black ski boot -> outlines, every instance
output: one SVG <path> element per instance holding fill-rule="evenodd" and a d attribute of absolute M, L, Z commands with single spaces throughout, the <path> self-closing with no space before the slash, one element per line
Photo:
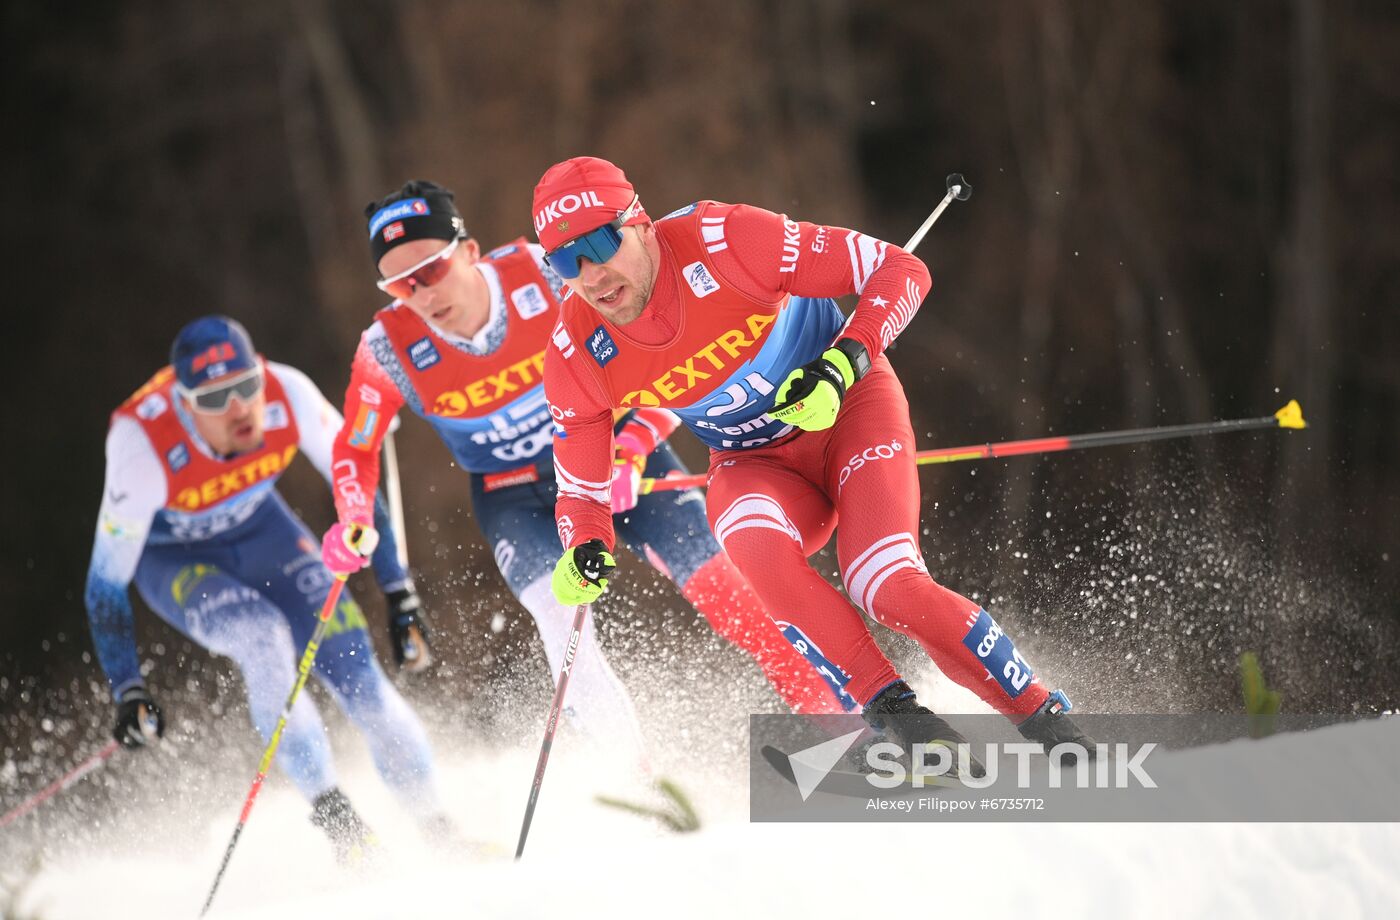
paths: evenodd
<path fill-rule="evenodd" d="M 313 810 L 310 821 L 327 834 L 334 848 L 337 863 L 343 867 L 360 865 L 372 857 L 378 846 L 377 838 L 356 812 L 346 796 L 338 788 L 334 787 L 319 795 L 313 802 Z"/>
<path fill-rule="evenodd" d="M 914 744 L 938 744 L 948 748 L 952 755 L 953 769 L 949 772 L 950 779 L 959 776 L 963 767 L 958 748 L 959 744 L 968 744 L 967 739 L 949 725 L 946 721 L 918 702 L 914 692 L 905 681 L 899 680 L 884 689 L 864 708 L 863 717 L 875 730 L 885 733 L 912 753 Z M 973 754 L 969 743 L 966 768 L 973 778 L 985 776 L 985 768 Z"/>
<path fill-rule="evenodd" d="M 1048 754 L 1058 745 L 1064 743 L 1082 745 L 1089 760 L 1095 759 L 1097 752 L 1096 742 L 1076 725 L 1067 714 L 1072 705 L 1063 691 L 1054 691 L 1037 712 L 1017 726 L 1022 736 L 1029 740 L 1042 744 Z M 1077 754 L 1067 750 L 1064 761 L 1069 766 L 1078 762 Z"/>

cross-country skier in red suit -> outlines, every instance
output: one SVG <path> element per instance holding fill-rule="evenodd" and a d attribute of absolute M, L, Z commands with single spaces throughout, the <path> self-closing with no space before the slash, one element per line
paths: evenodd
<path fill-rule="evenodd" d="M 560 429 L 555 442 L 558 529 L 566 551 L 556 566 L 554 587 L 561 604 L 590 602 L 606 588 L 614 536 L 606 497 L 587 485 L 606 482 L 613 457 L 613 408 L 669 407 L 711 447 L 707 509 L 713 532 L 790 639 L 837 678 L 876 728 L 888 727 L 906 743 L 963 741 L 947 723 L 924 707 L 877 646 L 860 612 L 916 640 L 946 676 L 971 690 L 1038 742 L 1087 741 L 1064 713 L 1070 706 L 1063 692 L 1050 692 L 982 606 L 933 581 L 919 551 L 919 487 L 907 400 L 883 349 L 906 327 L 929 289 L 930 275 L 921 260 L 895 246 L 849 229 L 801 222 L 756 207 L 702 201 L 652 222 L 622 170 L 606 160 L 580 156 L 552 166 L 535 187 L 532 218 L 549 265 L 570 287 L 545 362 L 545 388 Z M 809 566 L 805 559 L 826 543 L 834 528 L 846 598 Z M 829 297 L 860 295 L 849 322 Z"/>
<path fill-rule="evenodd" d="M 345 402 L 346 422 L 334 444 L 335 493 L 340 522 L 324 540 L 327 564 L 335 571 L 354 570 L 368 561 L 343 543 L 348 524 L 370 527 L 379 448 L 391 418 L 406 404 L 433 426 L 470 478 L 474 514 L 510 589 L 535 619 L 553 674 L 558 675 L 574 614 L 553 599 L 548 583 L 556 556 L 551 416 L 541 385 L 544 353 L 556 322 L 563 284 L 543 266 L 541 248 L 520 239 L 485 254 L 468 234 L 448 189 L 417 179 L 367 208 L 370 250 L 384 290 L 397 298 L 378 312 L 356 351 Z M 780 695 L 796 712 L 842 712 L 836 691 L 775 633 L 757 597 L 710 536 L 698 491 L 637 496 L 641 473 L 660 476 L 681 467 L 664 440 L 678 424 L 673 414 L 655 408 L 623 413 L 616 423 L 617 456 L 610 455 L 595 489 L 605 516 L 617 515 L 618 529 L 636 552 L 666 574 L 719 634 L 751 655 Z M 631 701 L 596 644 L 590 618 L 571 675 L 569 711 L 577 722 L 624 760 L 644 761 Z M 615 429 L 609 412 L 609 438 Z"/>

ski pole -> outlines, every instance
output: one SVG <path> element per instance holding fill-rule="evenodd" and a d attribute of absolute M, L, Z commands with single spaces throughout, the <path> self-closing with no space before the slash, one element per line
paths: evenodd
<path fill-rule="evenodd" d="M 399 419 L 395 417 L 383 442 L 385 488 L 391 521 L 396 540 L 398 562 L 404 570 L 408 571 L 408 556 L 401 484 L 394 433 Z M 417 627 L 410 627 L 410 632 L 403 645 L 404 668 L 412 672 L 425 670 L 432 662 L 431 655 Z"/>
<path fill-rule="evenodd" d="M 392 426 L 382 442 L 385 462 L 385 476 L 387 500 L 392 524 L 397 543 L 397 555 L 400 566 L 406 569 L 408 564 L 402 493 L 394 434 Z"/>
<path fill-rule="evenodd" d="M 571 670 L 589 609 L 588 605 L 578 605 L 566 647 L 540 752 L 514 858 L 519 861 L 523 852 L 538 799 L 555 732 L 562 709 Z"/>
<path fill-rule="evenodd" d="M 0 828 L 10 825 L 49 799 L 70 787 L 83 777 L 99 767 L 120 747 L 117 741 L 111 740 L 103 748 L 80 763 L 64 775 L 24 802 L 4 814 L 0 819 Z"/>
<path fill-rule="evenodd" d="M 954 200 L 965 201 L 971 197 L 972 187 L 960 173 L 952 173 L 947 176 L 946 181 L 947 191 L 944 197 L 915 233 L 903 247 L 906 252 L 911 252 L 916 248 L 947 206 Z"/>
<path fill-rule="evenodd" d="M 346 576 L 336 576 L 321 610 L 316 628 L 303 653 L 298 669 L 298 676 L 287 698 L 274 731 L 260 761 L 258 772 L 246 797 L 236 826 L 206 900 L 200 914 L 201 918 L 207 914 L 256 799 L 264 782 L 295 702 L 307 680 L 319 646 L 346 582 Z"/>
<path fill-rule="evenodd" d="M 958 447 L 931 449 L 918 452 L 916 456 L 919 465 L 1057 452 L 1096 447 L 1143 443 L 1153 441 L 1269 428 L 1302 429 L 1306 427 L 1299 402 L 1291 400 L 1272 416 L 1094 433 L 1057 437 L 988 443 Z M 705 473 L 641 480 L 639 494 L 704 486 L 706 481 Z"/>

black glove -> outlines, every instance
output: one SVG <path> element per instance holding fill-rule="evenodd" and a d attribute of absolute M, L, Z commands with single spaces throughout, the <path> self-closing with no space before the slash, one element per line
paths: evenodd
<path fill-rule="evenodd" d="M 433 658 L 429 641 L 430 633 L 422 617 L 420 600 L 412 584 L 406 587 L 385 593 L 393 656 L 398 666 L 411 672 L 424 671 L 431 663 Z"/>
<path fill-rule="evenodd" d="M 143 686 L 135 686 L 124 691 L 116 707 L 117 713 L 113 736 L 120 744 L 129 749 L 144 748 L 151 739 L 164 737 L 165 720 L 162 712 Z"/>

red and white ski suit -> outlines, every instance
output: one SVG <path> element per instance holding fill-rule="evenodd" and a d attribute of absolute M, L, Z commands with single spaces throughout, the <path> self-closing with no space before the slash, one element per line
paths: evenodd
<path fill-rule="evenodd" d="M 651 298 L 638 320 L 614 327 L 577 296 L 567 296 L 545 360 L 545 387 L 556 421 L 557 522 L 566 548 L 597 537 L 611 548 L 614 538 L 605 488 L 612 460 L 612 408 L 654 404 L 673 409 L 712 447 L 707 511 L 716 536 L 790 639 L 820 667 L 827 667 L 862 706 L 900 676 L 877 646 L 859 611 L 917 640 L 943 672 L 1016 721 L 1037 711 L 1048 692 L 981 605 L 934 582 L 918 550 L 919 487 L 907 401 L 883 350 L 911 319 L 929 288 L 930 276 L 922 261 L 897 247 L 847 229 L 800 222 L 751 206 L 703 202 L 654 223 L 662 254 Z M 820 432 L 791 431 L 764 414 L 786 374 L 816 357 L 839 336 L 859 340 L 874 361 L 870 372 L 848 391 L 833 428 Z M 834 528 L 846 599 L 805 561 L 826 542 Z M 845 328 L 808 300 L 853 294 L 860 298 Z M 742 424 L 723 428 L 707 419 L 724 418 L 731 405 L 745 410 Z M 802 323 L 784 322 L 783 312 L 800 303 Z"/>

